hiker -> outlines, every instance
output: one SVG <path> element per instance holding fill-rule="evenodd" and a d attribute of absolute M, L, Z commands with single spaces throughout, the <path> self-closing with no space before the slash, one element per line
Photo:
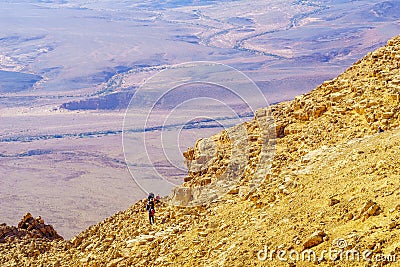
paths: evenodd
<path fill-rule="evenodd" d="M 159 194 L 158 193 L 155 199 L 155 203 L 158 204 L 161 202 L 161 198 Z"/>
<path fill-rule="evenodd" d="M 154 197 L 152 198 L 149 197 L 148 200 L 146 207 L 147 212 L 148 211 L 149 215 L 149 219 L 151 226 L 154 222 L 154 216 L 155 212 L 154 203 Z"/>

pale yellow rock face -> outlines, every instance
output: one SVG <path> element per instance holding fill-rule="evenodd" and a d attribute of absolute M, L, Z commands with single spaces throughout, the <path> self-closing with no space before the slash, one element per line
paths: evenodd
<path fill-rule="evenodd" d="M 157 208 L 155 225 L 149 226 L 144 201 L 140 201 L 127 210 L 120 212 L 89 228 L 70 240 L 48 241 L 31 238 L 0 243 L 0 266 L 7 266 L 363 266 L 400 266 L 400 260 L 400 127 L 399 99 L 400 95 L 400 37 L 395 37 L 385 46 L 367 55 L 335 79 L 326 82 L 307 94 L 297 97 L 292 101 L 281 103 L 259 113 L 272 112 L 276 126 L 276 150 L 273 162 L 264 162 L 262 147 L 264 143 L 262 124 L 257 118 L 243 125 L 247 132 L 248 154 L 244 155 L 243 172 L 236 187 L 230 189 L 226 195 L 210 204 L 189 208 L 180 208 L 160 204 Z M 234 149 L 241 149 L 235 147 L 226 131 L 205 140 L 200 140 L 183 155 L 189 163 L 189 172 L 184 185 L 190 188 L 211 185 L 227 170 Z M 362 259 L 358 261 L 338 257 L 331 259 L 325 254 L 324 260 L 306 261 L 291 259 L 284 261 L 271 251 L 301 252 L 311 248 L 319 257 L 325 250 L 340 249 L 345 252 L 351 251 L 368 252 L 368 259 L 383 260 L 369 263 Z M 271 165 L 269 172 L 263 178 L 258 171 L 260 164 Z M 251 188 L 249 181 L 259 178 L 266 181 L 256 188 Z M 180 201 L 186 201 L 182 192 Z M 385 131 L 378 133 L 378 126 Z"/>

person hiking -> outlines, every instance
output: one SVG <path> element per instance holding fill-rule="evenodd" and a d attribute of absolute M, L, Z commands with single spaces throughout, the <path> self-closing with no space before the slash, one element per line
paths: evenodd
<path fill-rule="evenodd" d="M 161 202 L 161 198 L 159 194 L 155 197 L 155 203 L 158 204 Z"/>
<path fill-rule="evenodd" d="M 148 198 L 148 201 L 146 207 L 147 212 L 148 210 L 150 224 L 152 225 L 154 222 L 154 216 L 155 212 L 154 203 L 154 198 Z"/>
<path fill-rule="evenodd" d="M 149 201 L 154 200 L 154 193 L 150 192 L 147 198 L 148 200 Z"/>

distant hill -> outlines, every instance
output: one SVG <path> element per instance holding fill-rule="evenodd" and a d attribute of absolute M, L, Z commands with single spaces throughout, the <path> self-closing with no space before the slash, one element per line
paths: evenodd
<path fill-rule="evenodd" d="M 116 92 L 108 94 L 103 96 L 93 97 L 88 99 L 72 101 L 71 102 L 63 103 L 59 108 L 70 110 L 104 110 L 125 109 L 129 104 L 129 102 L 133 95 L 135 91 L 124 91 L 122 92 Z"/>

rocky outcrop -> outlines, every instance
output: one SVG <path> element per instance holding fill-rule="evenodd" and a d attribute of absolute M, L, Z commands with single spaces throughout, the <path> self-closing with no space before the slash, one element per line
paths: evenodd
<path fill-rule="evenodd" d="M 64 238 L 58 234 L 54 229 L 52 225 L 46 225 L 41 217 L 33 218 L 31 214 L 27 213 L 19 223 L 17 227 L 12 226 L 8 226 L 5 224 L 0 224 L 0 243 L 16 241 L 15 240 L 19 239 L 27 239 L 36 238 L 45 239 L 49 241 L 56 240 L 61 240 Z"/>
<path fill-rule="evenodd" d="M 184 159 L 188 169 L 188 176 L 184 178 L 184 184 L 174 189 L 170 201 L 172 204 L 180 206 L 194 206 L 204 204 L 219 199 L 229 192 L 233 192 L 241 186 L 246 189 L 247 193 L 254 191 L 264 180 L 271 168 L 275 150 L 276 134 L 274 121 L 269 110 L 261 109 L 256 111 L 255 119 L 225 130 L 218 134 L 209 138 L 205 138 L 198 140 L 193 148 L 189 148 L 183 153 Z"/>

